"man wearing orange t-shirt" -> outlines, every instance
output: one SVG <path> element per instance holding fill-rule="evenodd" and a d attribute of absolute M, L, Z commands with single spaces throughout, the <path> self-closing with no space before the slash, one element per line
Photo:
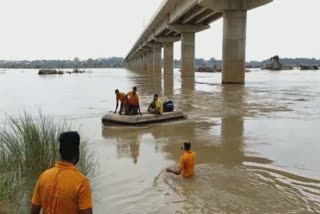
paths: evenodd
<path fill-rule="evenodd" d="M 59 151 L 61 158 L 61 160 L 57 162 L 53 168 L 49 169 L 42 173 L 36 185 L 32 201 L 32 205 L 31 214 L 39 214 L 42 208 L 43 209 L 42 213 L 47 214 L 92 214 L 92 202 L 90 185 L 88 180 L 75 166 L 79 160 L 79 153 L 80 135 L 76 132 L 64 132 L 59 137 L 60 146 Z"/>
<path fill-rule="evenodd" d="M 125 108 L 126 94 L 121 92 L 120 93 L 118 89 L 115 90 L 116 98 L 116 111 L 115 109 L 114 114 L 116 113 L 118 108 L 119 102 L 120 100 L 120 107 L 119 114 L 121 115 L 124 108 Z"/>
<path fill-rule="evenodd" d="M 172 173 L 177 175 L 181 175 L 183 177 L 190 177 L 194 176 L 195 158 L 195 153 L 190 150 L 191 148 L 191 143 L 189 142 L 185 142 L 184 145 L 183 149 L 184 153 L 182 157 L 180 158 L 179 169 L 177 170 L 172 169 L 168 168 L 166 170 L 167 172 Z"/>
<path fill-rule="evenodd" d="M 136 92 L 137 92 L 137 88 L 135 87 L 132 88 L 134 89 L 125 96 L 127 96 L 128 106 L 128 110 L 130 115 L 137 115 L 139 113 L 141 115 L 142 115 L 140 110 L 139 99 L 139 98 Z"/>

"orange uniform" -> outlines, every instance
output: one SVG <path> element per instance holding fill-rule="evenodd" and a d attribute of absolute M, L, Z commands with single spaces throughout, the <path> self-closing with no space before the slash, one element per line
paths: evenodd
<path fill-rule="evenodd" d="M 139 98 L 137 94 L 133 94 L 132 90 L 131 93 L 130 91 L 127 95 L 129 98 L 129 102 L 128 100 L 129 104 L 136 106 L 140 105 L 139 104 Z"/>
<path fill-rule="evenodd" d="M 124 102 L 126 98 L 126 94 L 121 92 L 119 92 L 119 93 L 116 97 L 117 101 L 120 101 L 121 103 L 125 103 Z"/>
<path fill-rule="evenodd" d="M 58 161 L 53 168 L 49 169 L 42 173 L 37 183 L 34 194 L 32 199 L 32 203 L 37 206 L 41 206 L 44 214 L 78 214 L 80 210 L 92 208 L 92 204 L 91 193 L 90 185 L 88 179 L 78 171 L 74 165 L 70 163 L 62 161 Z"/>
<path fill-rule="evenodd" d="M 181 158 L 180 161 L 179 167 L 180 167 L 182 171 L 181 175 L 184 177 L 190 177 L 194 176 L 195 157 L 195 153 L 191 151 L 186 151 Z"/>

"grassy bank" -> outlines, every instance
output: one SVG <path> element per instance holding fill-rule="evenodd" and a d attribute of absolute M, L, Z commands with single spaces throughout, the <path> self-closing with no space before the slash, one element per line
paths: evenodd
<path fill-rule="evenodd" d="M 70 130 L 70 126 L 65 123 L 60 123 L 54 122 L 52 118 L 47 117 L 41 114 L 35 117 L 26 113 L 18 117 L 9 117 L 5 127 L 0 130 L 0 205 L 1 209 L 0 213 L 27 213 L 29 208 L 34 187 L 40 174 L 45 170 L 53 166 L 59 157 L 58 152 L 59 145 L 58 141 L 58 137 L 61 132 Z M 96 162 L 92 153 L 87 150 L 87 141 L 81 140 L 80 160 L 77 166 L 82 172 L 90 178 L 94 175 Z"/>

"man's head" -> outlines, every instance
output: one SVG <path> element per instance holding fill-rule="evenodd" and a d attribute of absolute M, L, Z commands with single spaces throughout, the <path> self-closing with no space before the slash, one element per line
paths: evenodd
<path fill-rule="evenodd" d="M 158 97 L 158 95 L 156 93 L 154 96 L 154 101 L 157 101 Z"/>
<path fill-rule="evenodd" d="M 185 151 L 190 151 L 191 147 L 191 142 L 184 142 L 184 148 L 183 146 L 184 150 Z"/>
<path fill-rule="evenodd" d="M 118 97 L 119 93 L 119 90 L 117 89 L 116 88 L 115 93 Z"/>
<path fill-rule="evenodd" d="M 70 131 L 71 132 L 65 132 L 60 134 L 59 139 L 60 146 L 59 148 L 59 152 L 62 160 L 70 162 L 72 162 L 76 165 L 79 160 L 80 150 L 79 148 L 80 144 L 80 137 L 78 133 Z"/>
<path fill-rule="evenodd" d="M 134 86 L 132 90 L 134 93 L 134 95 L 137 91 L 137 88 Z"/>

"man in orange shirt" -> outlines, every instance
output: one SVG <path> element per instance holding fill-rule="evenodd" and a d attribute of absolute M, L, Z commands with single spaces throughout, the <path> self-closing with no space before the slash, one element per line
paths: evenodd
<path fill-rule="evenodd" d="M 177 170 L 172 169 L 168 168 L 166 170 L 167 172 L 172 173 L 177 175 L 181 175 L 183 177 L 190 177 L 194 176 L 195 158 L 195 153 L 190 150 L 191 148 L 191 142 L 185 142 L 184 145 L 184 147 L 182 148 L 184 152 L 183 156 L 180 158 L 179 169 Z"/>
<path fill-rule="evenodd" d="M 59 137 L 60 146 L 59 151 L 62 160 L 56 162 L 55 166 L 52 168 L 47 170 L 41 174 L 36 186 L 32 200 L 32 205 L 31 214 L 39 214 L 42 208 L 44 214 L 92 214 L 92 204 L 90 184 L 88 180 L 75 166 L 79 160 L 79 153 L 80 137 L 77 132 L 64 132 Z"/>
<path fill-rule="evenodd" d="M 139 99 L 139 98 L 136 92 L 137 92 L 137 88 L 135 87 L 132 88 L 134 89 L 125 96 L 127 96 L 128 106 L 128 110 L 130 115 L 137 115 L 139 113 L 141 115 L 142 115 L 140 110 Z"/>
<path fill-rule="evenodd" d="M 118 91 L 120 90 L 116 89 L 115 91 L 116 97 L 116 111 L 115 109 L 114 114 L 116 113 L 118 108 L 119 102 L 120 101 L 121 105 L 120 103 L 120 107 L 119 114 L 121 115 L 124 108 L 125 108 L 126 94 L 124 93 Z"/>

